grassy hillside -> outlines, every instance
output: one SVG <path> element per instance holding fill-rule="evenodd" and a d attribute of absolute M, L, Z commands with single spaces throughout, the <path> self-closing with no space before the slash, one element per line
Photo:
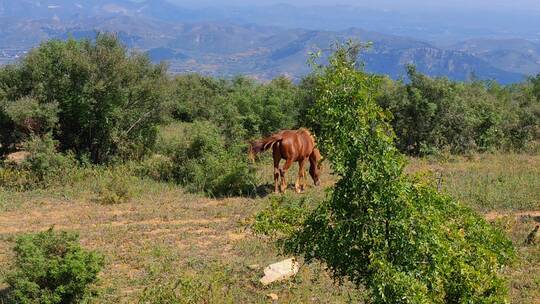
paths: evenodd
<path fill-rule="evenodd" d="M 58 229 L 79 231 L 84 247 L 101 250 L 106 256 L 106 266 L 96 287 L 100 292 L 97 303 L 134 303 L 155 292 L 165 294 L 177 286 L 175 292 L 184 295 L 187 303 L 267 303 L 267 293 L 276 293 L 282 303 L 335 303 L 362 302 L 364 292 L 357 292 L 350 286 L 336 287 L 320 266 L 302 267 L 299 275 L 292 280 L 263 287 L 258 282 L 266 265 L 281 260 L 270 241 L 256 237 L 251 233 L 250 225 L 256 212 L 268 204 L 270 196 L 252 198 L 236 197 L 217 200 L 186 193 L 178 186 L 128 176 L 130 171 L 125 167 L 106 169 L 85 169 L 73 176 L 71 184 L 51 189 L 22 192 L 0 191 L 0 281 L 10 265 L 14 237 L 22 233 L 45 230 L 53 225 Z M 529 232 L 540 219 L 540 155 L 494 154 L 467 158 L 459 157 L 443 160 L 411 159 L 408 171 L 412 174 L 422 174 L 436 182 L 439 171 L 442 176 L 442 189 L 482 213 L 496 225 L 502 226 L 519 251 L 519 261 L 504 274 L 509 278 L 512 303 L 534 303 L 540 300 L 540 245 L 524 246 L 523 242 Z M 126 177 L 121 181 L 129 184 L 130 198 L 128 202 L 116 205 L 105 205 L 100 198 L 100 191 L 107 182 L 113 170 Z M 266 158 L 260 164 L 258 173 L 262 185 L 271 183 L 271 164 Z M 323 189 L 310 187 L 305 196 L 323 197 Z M 333 178 L 326 169 L 323 179 L 325 187 L 331 185 Z M 291 189 L 287 195 L 295 196 Z"/>
<path fill-rule="evenodd" d="M 320 188 L 309 187 L 302 210 L 311 210 L 338 179 L 327 169 L 332 165 L 341 175 L 331 151 L 325 151 L 324 127 L 333 130 L 344 119 L 328 118 L 315 110 L 325 89 L 322 75 L 312 75 L 297 85 L 283 76 L 264 84 L 242 77 L 226 80 L 193 74 L 169 77 L 165 66 L 152 64 L 146 57 L 131 53 L 113 36 L 104 34 L 94 42 L 70 40 L 45 43 L 16 65 L 0 68 L 0 284 L 10 284 L 0 286 L 0 304 L 6 295 L 36 298 L 65 290 L 57 281 L 72 281 L 56 268 L 71 270 L 75 279 L 86 275 L 69 251 L 76 251 L 77 236 L 67 243 L 50 235 L 36 245 L 20 246 L 37 239 L 26 234 L 53 228 L 79 233 L 83 247 L 104 254 L 106 267 L 100 272 L 101 262 L 93 264 L 87 282 L 93 282 L 98 272 L 101 279 L 93 285 L 98 303 L 265 303 L 269 293 L 277 294 L 283 303 L 335 303 L 360 302 L 375 297 L 364 290 L 355 290 L 351 283 L 337 287 L 322 264 L 304 264 L 295 279 L 265 287 L 257 283 L 265 266 L 286 257 L 279 256 L 274 239 L 255 234 L 261 222 L 283 224 L 257 215 L 268 206 L 293 204 L 298 196 L 289 191 L 281 201 L 272 193 L 273 169 L 268 152 L 254 165 L 247 160 L 248 142 L 279 130 L 308 127 L 313 130 L 326 161 Z M 357 136 L 354 145 L 367 138 L 372 144 L 357 145 L 356 155 L 366 156 L 365 164 L 393 164 L 396 175 L 379 166 L 368 171 L 391 180 L 414 180 L 402 172 L 401 157 L 393 143 L 404 153 L 427 158 L 410 158 L 406 173 L 417 176 L 412 183 L 391 185 L 380 179 L 377 188 L 383 191 L 394 188 L 405 194 L 416 191 L 411 187 L 426 188 L 439 204 L 436 218 L 422 211 L 433 206 L 423 196 L 396 196 L 385 202 L 397 208 L 414 202 L 421 223 L 437 232 L 431 236 L 408 239 L 412 245 L 423 239 L 439 240 L 454 239 L 449 248 L 458 248 L 465 258 L 478 246 L 467 241 L 470 235 L 496 247 L 501 244 L 514 251 L 504 232 L 514 243 L 520 258 L 508 268 L 491 265 L 483 278 L 506 275 L 513 303 L 530 303 L 539 300 L 539 245 L 523 245 L 527 235 L 540 220 L 540 156 L 538 146 L 540 76 L 513 87 L 481 82 L 459 83 L 442 78 L 432 79 L 409 67 L 411 82 L 395 81 L 353 69 L 353 62 L 340 62 L 356 86 L 373 81 L 371 94 L 382 93 L 363 105 L 375 122 L 360 129 L 363 117 L 349 116 L 350 135 Z M 428 183 L 477 211 L 478 215 L 459 207 L 467 221 L 446 226 L 452 216 L 454 203 L 424 184 Z M 424 260 L 411 260 L 413 265 L 426 265 L 456 280 L 458 290 L 464 285 L 455 267 L 441 268 Z M 465 262 L 472 270 L 478 263 L 494 261 L 493 255 L 472 256 Z M 359 46 L 352 43 L 335 51 L 342 59 L 355 54 Z M 415 218 L 392 217 L 365 224 L 372 227 L 390 221 L 413 223 Z M 302 213 L 270 211 L 294 222 Z M 360 209 L 351 218 L 370 214 L 369 201 Z M 404 225 L 396 229 L 416 235 L 417 226 Z M 462 257 L 447 254 L 446 248 L 440 256 L 458 263 Z M 357 285 L 373 291 L 379 286 L 356 280 Z M 327 98 L 329 104 L 350 100 L 348 96 Z M 286 56 L 301 49 L 301 44 L 274 56 Z M 350 145 L 332 145 L 338 152 L 351 150 Z M 378 155 L 388 156 L 386 151 L 391 151 L 389 162 L 377 162 Z M 315 41 L 325 37 L 314 32 L 304 38 Z M 504 281 L 497 280 L 501 298 L 505 296 Z M 342 103 L 344 108 L 326 113 L 345 113 L 352 108 Z M 56 260 L 68 260 L 69 266 L 54 267 Z M 314 231 L 305 238 L 312 243 L 320 234 Z M 360 267 L 369 263 L 339 258 Z M 482 220 L 480 215 L 500 227 L 500 231 Z M 288 174 L 290 184 L 296 176 L 295 167 Z M 422 247 L 432 250 L 440 245 L 428 243 Z M 362 169 L 351 167 L 350 173 L 362 173 Z M 351 184 L 351 190 L 362 189 L 362 185 Z M 354 192 L 359 199 L 371 195 Z M 390 117 L 397 137 L 390 131 Z M 341 249 L 357 250 L 354 244 Z M 338 69 L 330 77 L 343 75 Z M 360 238 L 356 244 L 369 244 Z M 388 237 L 375 236 L 377 242 Z M 173 54 L 165 49 L 159 54 Z M 43 271 L 50 264 L 53 271 Z M 474 230 L 477 225 L 487 230 Z"/>

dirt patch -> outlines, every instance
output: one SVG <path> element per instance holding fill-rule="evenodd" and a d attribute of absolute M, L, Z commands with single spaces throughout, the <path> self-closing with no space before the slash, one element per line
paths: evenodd
<path fill-rule="evenodd" d="M 247 234 L 243 233 L 237 233 L 231 232 L 227 235 L 229 239 L 229 240 L 234 241 L 239 241 L 245 239 L 247 236 Z"/>
<path fill-rule="evenodd" d="M 489 221 L 490 221 L 502 218 L 509 217 L 507 216 L 518 218 L 532 218 L 536 221 L 540 221 L 540 211 L 534 211 L 512 212 L 506 212 L 494 211 L 488 213 L 484 215 L 484 218 Z"/>
<path fill-rule="evenodd" d="M 120 227 L 143 226 L 164 226 L 168 225 L 173 226 L 187 226 L 185 225 L 194 226 L 207 225 L 213 223 L 218 223 L 223 222 L 227 219 L 219 219 L 209 220 L 205 219 L 187 220 L 179 220 L 165 221 L 161 219 L 150 219 L 152 220 L 130 221 L 123 221 L 96 223 L 88 225 L 89 224 L 55 224 L 53 221 L 47 224 L 37 221 L 38 229 L 24 225 L 7 227 L 0 226 L 0 234 L 13 234 L 38 230 L 38 231 L 50 228 L 53 225 L 55 229 L 68 230 L 79 230 L 84 228 L 87 229 L 90 227 L 94 228 L 103 227 Z M 161 233 L 160 229 L 156 229 L 155 235 Z M 201 233 L 208 232 L 205 230 L 199 232 Z M 169 231 L 171 229 L 161 229 Z M 148 233 L 152 235 L 152 231 Z"/>

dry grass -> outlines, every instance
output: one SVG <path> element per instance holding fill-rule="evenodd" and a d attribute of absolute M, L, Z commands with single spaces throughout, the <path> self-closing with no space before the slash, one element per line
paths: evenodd
<path fill-rule="evenodd" d="M 443 161 L 439 160 L 415 159 L 411 160 L 408 170 L 410 172 L 430 172 L 434 179 L 441 173 L 443 190 L 472 208 L 484 213 L 492 211 L 502 212 L 540 210 L 540 155 L 514 154 L 484 154 L 467 157 L 453 157 Z"/>
<path fill-rule="evenodd" d="M 282 259 L 271 244 L 250 234 L 249 223 L 253 215 L 265 205 L 266 198 L 234 198 L 214 200 L 187 193 L 177 186 L 140 179 L 132 186 L 138 190 L 127 204 L 103 205 L 95 202 L 96 190 L 102 182 L 99 174 L 91 174 L 86 178 L 73 184 L 53 189 L 15 193 L 0 190 L 0 281 L 11 260 L 11 249 L 14 237 L 22 233 L 44 230 L 53 225 L 58 229 L 79 231 L 84 246 L 104 252 L 107 266 L 102 273 L 97 288 L 101 291 L 97 303 L 135 303 L 152 288 L 171 288 L 181 282 L 176 293 L 197 294 L 196 302 L 223 303 L 268 303 L 267 293 L 277 293 L 281 303 L 333 303 L 362 302 L 363 294 L 348 286 L 336 287 L 320 265 L 302 267 L 299 276 L 290 281 L 263 287 L 256 282 L 262 275 L 262 269 L 268 264 Z M 516 155 L 483 155 L 471 159 L 459 158 L 438 162 L 418 158 L 411 161 L 408 172 L 439 171 L 443 172 L 443 189 L 488 216 L 491 221 L 505 229 L 518 248 L 520 260 L 507 272 L 510 282 L 512 303 L 540 303 L 540 245 L 525 246 L 523 242 L 527 234 L 540 219 L 537 214 L 540 210 L 540 156 Z M 260 176 L 265 182 L 271 183 L 271 166 L 266 161 Z M 309 188 L 305 195 L 324 196 L 322 189 Z M 327 186 L 333 183 L 326 170 L 323 180 Z M 296 173 L 293 167 L 290 177 L 292 183 Z"/>
<path fill-rule="evenodd" d="M 106 267 L 102 273 L 97 288 L 102 292 L 96 302 L 103 303 L 136 303 L 145 288 L 168 282 L 174 282 L 180 278 L 188 278 L 196 283 L 203 280 L 201 289 L 207 291 L 206 283 L 221 278 L 216 283 L 218 287 L 214 293 L 225 293 L 208 295 L 209 299 L 225 299 L 227 295 L 237 303 L 267 302 L 266 294 L 273 292 L 279 294 L 283 301 L 294 303 L 316 302 L 325 303 L 344 302 L 349 296 L 347 287 L 336 288 L 320 267 L 312 266 L 303 268 L 300 275 L 293 281 L 266 287 L 259 286 L 257 281 L 263 274 L 262 270 L 268 263 L 280 260 L 272 245 L 251 235 L 246 226 L 254 213 L 262 207 L 265 199 L 237 198 L 214 200 L 186 193 L 178 187 L 149 181 L 142 181 L 136 186 L 145 189 L 128 203 L 115 205 L 97 204 L 90 190 L 97 181 L 88 180 L 82 184 L 70 186 L 69 197 L 59 198 L 62 189 L 50 190 L 50 196 L 41 191 L 7 195 L 9 200 L 16 200 L 15 207 L 6 209 L 0 216 L 0 269 L 7 269 L 12 259 L 10 250 L 15 236 L 24 233 L 44 230 L 54 225 L 56 229 L 79 231 L 83 245 L 87 248 L 99 250 L 106 255 Z M 80 192 L 70 188 L 75 186 Z"/>

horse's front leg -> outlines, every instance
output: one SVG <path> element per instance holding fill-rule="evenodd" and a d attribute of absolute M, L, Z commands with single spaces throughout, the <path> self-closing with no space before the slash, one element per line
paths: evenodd
<path fill-rule="evenodd" d="M 299 163 L 299 167 L 298 176 L 295 185 L 295 189 L 297 193 L 301 193 L 304 191 L 304 187 L 305 171 L 304 172 L 305 159 L 301 159 L 297 162 Z"/>

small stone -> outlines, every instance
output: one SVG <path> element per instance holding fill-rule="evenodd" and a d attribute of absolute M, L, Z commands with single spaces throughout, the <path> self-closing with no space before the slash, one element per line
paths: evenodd
<path fill-rule="evenodd" d="M 257 270 L 261 267 L 260 266 L 259 264 L 251 264 L 253 265 L 248 265 L 247 267 L 252 270 Z"/>
<path fill-rule="evenodd" d="M 289 278 L 297 274 L 299 269 L 299 265 L 294 258 L 292 258 L 276 263 L 270 265 L 264 269 L 265 276 L 259 280 L 265 286 L 277 281 L 281 281 Z"/>
<path fill-rule="evenodd" d="M 274 293 L 271 293 L 266 295 L 269 299 L 273 301 L 277 301 L 279 299 L 278 295 Z"/>

